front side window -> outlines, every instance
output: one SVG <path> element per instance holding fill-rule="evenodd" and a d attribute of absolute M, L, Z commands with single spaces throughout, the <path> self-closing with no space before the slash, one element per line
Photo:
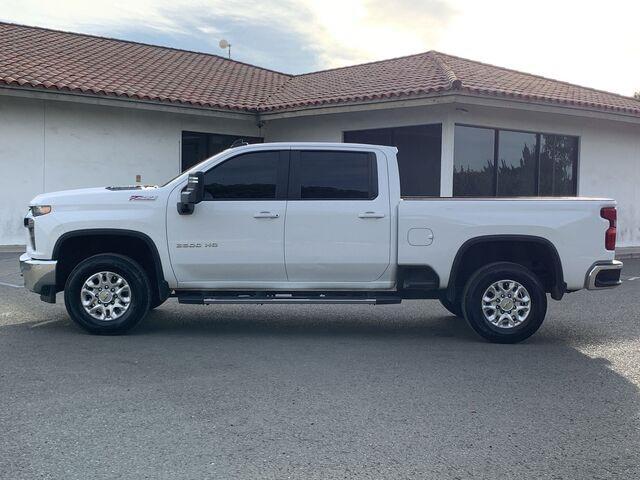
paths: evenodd
<path fill-rule="evenodd" d="M 454 196 L 575 196 L 577 192 L 578 137 L 572 136 L 534 133 L 456 125 L 454 145 Z"/>
<path fill-rule="evenodd" d="M 375 198 L 377 194 L 377 177 L 375 165 L 375 156 L 367 152 L 325 151 L 299 151 L 294 161 L 294 180 L 292 186 L 292 199 L 309 200 L 365 200 Z"/>
<path fill-rule="evenodd" d="M 206 172 L 205 177 L 205 200 L 276 200 L 276 191 L 278 183 L 278 175 L 280 159 L 280 151 L 261 151 L 242 154 L 232 158 Z"/>

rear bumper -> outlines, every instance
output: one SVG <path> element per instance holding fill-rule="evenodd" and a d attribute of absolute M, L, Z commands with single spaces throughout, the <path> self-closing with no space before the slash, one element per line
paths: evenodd
<path fill-rule="evenodd" d="M 622 262 L 613 259 L 612 261 L 598 262 L 592 266 L 588 273 L 586 278 L 585 287 L 590 290 L 596 290 L 616 287 L 622 283 L 620 279 L 621 271 L 623 266 Z"/>
<path fill-rule="evenodd" d="M 28 254 L 26 253 L 20 256 L 20 267 L 24 280 L 25 288 L 35 293 L 47 295 L 53 290 L 55 293 L 56 277 L 56 269 L 57 261 L 53 260 L 39 260 L 30 258 Z"/>

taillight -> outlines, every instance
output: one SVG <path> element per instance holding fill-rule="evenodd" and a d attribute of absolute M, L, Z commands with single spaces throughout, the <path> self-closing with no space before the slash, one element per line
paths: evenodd
<path fill-rule="evenodd" d="M 602 208 L 600 213 L 601 217 L 609 221 L 609 227 L 606 231 L 605 236 L 605 246 L 606 250 L 614 251 L 616 243 L 616 232 L 617 216 L 617 212 L 615 207 L 606 207 Z"/>

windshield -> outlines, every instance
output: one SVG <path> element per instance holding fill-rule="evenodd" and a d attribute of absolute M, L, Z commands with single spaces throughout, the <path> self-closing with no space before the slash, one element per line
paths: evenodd
<path fill-rule="evenodd" d="M 217 157 L 225 153 L 228 149 L 220 152 L 212 156 L 205 159 L 186 170 L 179 173 L 175 176 L 170 179 L 162 185 L 163 188 L 181 176 L 185 174 L 195 172 L 199 170 L 200 165 L 209 160 Z"/>

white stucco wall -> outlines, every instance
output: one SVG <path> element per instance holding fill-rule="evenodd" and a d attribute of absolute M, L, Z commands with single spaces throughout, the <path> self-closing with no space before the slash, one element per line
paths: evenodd
<path fill-rule="evenodd" d="M 265 126 L 259 131 L 252 116 L 244 120 L 57 101 L 14 97 L 0 94 L 0 245 L 25 243 L 21 221 L 30 199 L 41 192 L 80 187 L 135 183 L 135 174 L 140 174 L 144 183 L 162 183 L 180 170 L 181 132 L 185 130 L 257 136 L 264 136 L 266 141 L 342 141 L 342 131 L 350 130 L 433 123 L 443 123 L 441 191 L 443 196 L 452 195 L 453 127 L 455 123 L 574 135 L 580 136 L 580 148 L 578 190 L 579 195 L 614 197 L 619 201 L 619 246 L 639 246 L 640 240 L 640 125 L 593 118 L 462 104 L 436 105 L 276 119 L 265 118 Z"/>
<path fill-rule="evenodd" d="M 143 183 L 162 183 L 180 171 L 181 133 L 184 130 L 257 136 L 259 132 L 252 118 L 243 120 L 159 112 L 129 108 L 103 106 L 6 96 L 0 96 L 0 244 L 24 244 L 22 221 L 28 202 L 38 193 L 66 189 L 117 184 L 134 184 L 136 175 L 141 174 Z"/>
<path fill-rule="evenodd" d="M 640 125 L 600 119 L 503 108 L 487 107 L 460 103 L 454 104 L 322 115 L 268 120 L 263 130 L 266 141 L 303 140 L 328 141 L 342 141 L 342 131 L 349 130 L 443 122 L 443 134 L 441 194 L 446 197 L 452 195 L 453 173 L 453 127 L 456 123 L 539 132 L 575 135 L 580 137 L 578 184 L 578 194 L 584 196 L 602 196 L 615 198 L 619 205 L 618 246 L 640 246 Z"/>

